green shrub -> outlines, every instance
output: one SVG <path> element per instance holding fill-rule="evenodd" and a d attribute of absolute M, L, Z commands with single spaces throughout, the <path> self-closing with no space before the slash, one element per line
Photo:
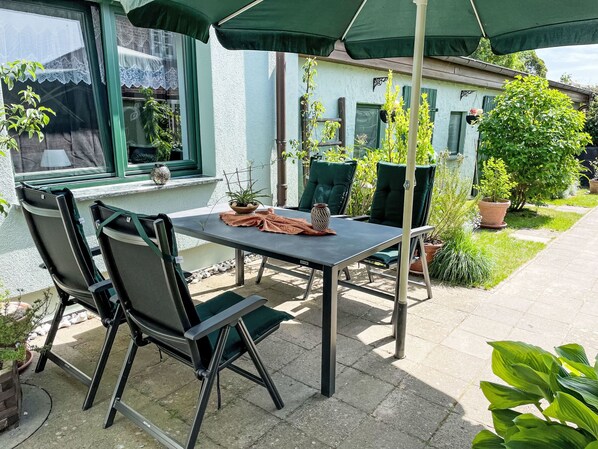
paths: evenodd
<path fill-rule="evenodd" d="M 543 448 L 582 449 L 598 449 L 598 363 L 591 365 L 583 347 L 574 343 L 555 348 L 556 356 L 538 347 L 521 342 L 500 341 L 488 343 L 493 347 L 492 362 L 492 372 L 509 385 L 503 385 L 491 382 L 481 382 L 481 389 L 490 403 L 495 433 L 483 429 L 474 439 L 471 449 L 539 449 Z M 516 408 L 532 404 L 540 414 L 523 413 Z"/>
<path fill-rule="evenodd" d="M 436 279 L 454 284 L 468 286 L 473 286 L 482 284 L 490 278 L 491 272 L 491 263 L 488 257 L 473 241 L 471 232 L 461 230 L 455 233 L 443 246 L 436 254 L 430 266 L 430 275 Z"/>
<path fill-rule="evenodd" d="M 480 183 L 478 188 L 482 197 L 490 199 L 491 202 L 497 202 L 501 200 L 508 199 L 511 194 L 511 190 L 517 185 L 511 180 L 511 176 L 507 172 L 503 159 L 495 159 L 494 157 L 490 157 L 489 159 L 483 162 L 482 166 Z"/>
<path fill-rule="evenodd" d="M 512 210 L 521 210 L 528 201 L 537 202 L 554 197 L 578 180 L 581 172 L 581 166 L 577 157 L 591 140 L 590 136 L 583 131 L 585 118 L 583 113 L 574 109 L 572 101 L 566 94 L 550 88 L 547 80 L 532 76 L 525 77 L 517 76 L 514 81 L 506 82 L 504 92 L 496 97 L 493 109 L 482 116 L 479 127 L 482 138 L 480 152 L 503 160 L 516 185 L 511 194 Z"/>

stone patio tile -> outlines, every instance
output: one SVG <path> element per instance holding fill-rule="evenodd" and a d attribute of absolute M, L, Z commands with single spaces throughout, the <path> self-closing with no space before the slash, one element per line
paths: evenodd
<path fill-rule="evenodd" d="M 185 385 L 196 380 L 192 369 L 180 362 L 172 359 L 170 359 L 153 366 L 145 369 L 130 377 L 127 385 L 152 399 L 157 399 L 162 398 L 176 391 Z"/>
<path fill-rule="evenodd" d="M 589 300 L 592 296 L 588 296 L 587 299 L 580 309 L 579 312 L 583 314 L 587 314 L 592 315 L 596 317 L 598 317 L 598 301 L 593 300 Z"/>
<path fill-rule="evenodd" d="M 266 411 L 280 418 L 286 417 L 312 396 L 320 394 L 318 390 L 281 373 L 276 373 L 271 376 L 282 398 L 285 405 L 283 409 L 277 410 L 267 390 L 263 387 L 259 385 L 255 385 L 244 395 L 244 399 L 260 407 Z"/>
<path fill-rule="evenodd" d="M 352 368 L 356 369 L 393 385 L 398 385 L 418 364 L 414 361 L 410 359 L 410 352 L 407 353 L 407 358 L 400 360 L 395 359 L 392 354 L 386 352 L 379 349 L 375 349 L 362 356 L 357 362 L 352 365 Z"/>
<path fill-rule="evenodd" d="M 581 307 L 581 303 L 574 301 L 569 302 L 569 301 L 558 303 L 536 301 L 534 305 L 530 308 L 528 312 L 536 316 L 565 323 L 570 323 Z"/>
<path fill-rule="evenodd" d="M 236 401 L 220 411 L 205 418 L 202 432 L 215 442 L 228 449 L 237 448 L 248 448 L 254 443 L 263 435 L 281 421 L 278 418 L 256 406 L 242 399 Z"/>
<path fill-rule="evenodd" d="M 544 334 L 518 328 L 514 328 L 508 336 L 507 340 L 520 341 L 541 347 L 546 350 L 552 350 L 553 347 L 566 343 L 566 335 L 562 336 L 548 333 Z"/>
<path fill-rule="evenodd" d="M 280 370 L 283 367 L 294 360 L 306 351 L 304 348 L 286 340 L 277 337 L 277 332 L 264 340 L 257 346 L 260 357 L 268 369 L 270 373 Z M 255 371 L 253 363 L 250 360 L 248 356 L 243 356 L 248 359 L 252 370 Z"/>
<path fill-rule="evenodd" d="M 489 339 L 497 340 L 506 338 L 513 326 L 514 325 L 509 325 L 487 318 L 475 316 L 469 316 L 457 327 L 459 328 Z"/>
<path fill-rule="evenodd" d="M 366 413 L 335 398 L 327 398 L 320 396 L 314 396 L 306 401 L 301 407 L 287 418 L 287 421 L 307 434 L 331 446 L 336 447 L 350 435 L 361 423 L 367 417 Z"/>
<path fill-rule="evenodd" d="M 420 362 L 426 358 L 427 356 L 438 344 L 407 334 L 405 341 L 405 352 L 407 357 L 411 360 L 416 362 Z M 394 338 L 387 343 L 379 347 L 379 349 L 393 355 L 395 354 L 395 350 L 396 344 Z"/>
<path fill-rule="evenodd" d="M 560 339 L 564 338 L 568 331 L 570 326 L 568 324 L 558 321 L 538 316 L 533 314 L 533 308 L 528 313 L 524 314 L 516 326 L 517 328 L 536 333 L 553 336 Z"/>
<path fill-rule="evenodd" d="M 280 370 L 281 373 L 320 391 L 321 363 L 321 346 L 319 346 L 310 351 L 306 352 Z M 336 370 L 338 375 L 345 369 L 345 365 L 337 362 Z"/>
<path fill-rule="evenodd" d="M 266 449 L 270 448 L 277 449 L 302 449 L 306 448 L 317 449 L 324 449 L 332 447 L 306 434 L 300 430 L 292 426 L 285 422 L 281 422 L 269 431 L 252 446 L 251 449 Z"/>
<path fill-rule="evenodd" d="M 377 324 L 365 319 L 355 317 L 353 321 L 342 326 L 339 326 L 339 333 L 345 336 L 356 339 L 367 345 L 376 346 L 387 343 L 389 339 L 392 339 L 392 325 L 384 323 L 382 324 Z"/>
<path fill-rule="evenodd" d="M 473 421 L 481 423 L 489 428 L 493 425 L 491 412 L 488 409 L 489 403 L 483 394 L 481 389 L 479 386 L 479 382 L 468 386 L 466 390 L 461 396 L 453 411 L 458 414 L 463 416 Z M 492 375 L 486 375 L 484 372 L 480 377 L 481 380 L 492 381 L 503 385 L 506 383 Z"/>
<path fill-rule="evenodd" d="M 491 355 L 491 349 L 487 344 L 488 338 L 478 335 L 472 333 L 459 327 L 443 340 L 442 344 L 453 349 L 472 355 L 481 359 L 488 359 Z"/>
<path fill-rule="evenodd" d="M 321 343 L 321 329 L 313 325 L 295 320 L 283 323 L 280 328 L 276 333 L 276 336 L 287 341 L 300 346 L 306 349 L 312 349 L 316 346 Z"/>
<path fill-rule="evenodd" d="M 352 368 L 347 368 L 337 377 L 335 397 L 351 405 L 368 413 L 372 413 L 380 403 L 394 388 L 392 384 L 385 382 L 374 377 Z"/>
<path fill-rule="evenodd" d="M 297 315 L 297 319 L 303 322 L 309 323 L 316 326 L 321 327 L 322 325 L 322 312 L 321 308 L 310 308 Z M 353 322 L 358 319 L 358 317 L 343 310 L 339 304 L 339 309 L 337 312 L 337 327 L 339 328 L 349 326 Z"/>
<path fill-rule="evenodd" d="M 371 417 L 367 417 L 357 429 L 338 447 L 341 449 L 363 449 L 367 448 L 386 449 L 421 449 L 425 447 L 424 442 L 398 429 L 395 425 L 385 423 Z"/>
<path fill-rule="evenodd" d="M 372 414 L 377 418 L 424 441 L 428 440 L 438 428 L 441 423 L 449 414 L 449 410 L 436 404 L 432 403 L 408 390 L 399 388 L 394 389 Z"/>
<path fill-rule="evenodd" d="M 453 328 L 445 323 L 440 323 L 415 315 L 410 315 L 408 318 L 408 323 L 407 332 L 411 335 L 421 338 L 434 343 L 439 343 L 451 332 Z"/>
<path fill-rule="evenodd" d="M 351 365 L 361 358 L 362 355 L 372 350 L 372 347 L 356 339 L 347 337 L 341 334 L 337 334 L 337 361 L 342 364 L 349 366 Z"/>
<path fill-rule="evenodd" d="M 450 413 L 446 420 L 442 424 L 439 430 L 435 433 L 430 442 L 436 448 L 441 449 L 470 448 L 473 439 L 484 427 L 482 424 L 459 415 L 455 413 Z"/>
<path fill-rule="evenodd" d="M 467 313 L 444 306 L 440 304 L 427 301 L 409 308 L 409 312 L 413 314 L 445 325 L 451 327 L 453 327 L 459 324 L 467 317 Z"/>
<path fill-rule="evenodd" d="M 484 365 L 486 361 L 479 358 L 451 348 L 438 344 L 422 362 L 425 365 L 468 382 L 472 381 L 477 375 Z"/>
<path fill-rule="evenodd" d="M 462 380 L 441 372 L 433 368 L 421 365 L 417 365 L 405 378 L 399 386 L 400 389 L 408 390 L 429 401 L 444 407 L 448 409 L 453 406 L 468 387 L 468 383 Z"/>
<path fill-rule="evenodd" d="M 472 315 L 494 320 L 494 321 L 513 326 L 521 319 L 523 312 L 509 308 L 489 303 L 484 301 L 474 310 L 472 311 Z"/>

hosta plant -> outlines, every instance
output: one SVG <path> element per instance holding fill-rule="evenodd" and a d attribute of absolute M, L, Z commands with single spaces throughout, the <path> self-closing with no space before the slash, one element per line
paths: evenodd
<path fill-rule="evenodd" d="M 507 385 L 481 381 L 481 389 L 489 401 L 495 433 L 483 429 L 474 439 L 471 449 L 598 449 L 598 360 L 591 364 L 584 349 L 579 344 L 569 344 L 555 348 L 555 355 L 536 346 L 514 341 L 500 341 L 488 343 L 493 347 L 492 368 L 494 374 L 504 381 Z"/>

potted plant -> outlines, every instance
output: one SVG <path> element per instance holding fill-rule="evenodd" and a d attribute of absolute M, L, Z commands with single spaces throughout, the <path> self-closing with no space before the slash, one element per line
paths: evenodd
<path fill-rule="evenodd" d="M 593 194 L 598 194 L 598 157 L 589 162 L 591 174 L 591 176 L 589 179 L 589 183 L 590 193 Z"/>
<path fill-rule="evenodd" d="M 49 290 L 44 292 L 44 299 L 35 301 L 32 306 L 18 301 L 9 301 L 8 292 L 0 290 L 0 409 L 3 417 L 0 421 L 0 432 L 18 427 L 20 421 L 22 398 L 18 367 L 27 358 L 27 340 L 30 334 L 40 323 L 41 319 L 45 316 L 50 296 Z"/>
<path fill-rule="evenodd" d="M 483 109 L 475 108 L 471 108 L 466 116 L 466 122 L 471 125 L 473 125 L 477 124 L 483 112 Z"/>
<path fill-rule="evenodd" d="M 506 167 L 503 160 L 492 157 L 482 163 L 481 179 L 478 188 L 482 197 L 478 204 L 480 212 L 482 218 L 481 223 L 482 227 L 497 229 L 506 227 L 504 220 L 507 210 L 511 204 L 509 198 L 512 190 L 516 184 L 512 181 L 511 177 L 507 172 Z"/>

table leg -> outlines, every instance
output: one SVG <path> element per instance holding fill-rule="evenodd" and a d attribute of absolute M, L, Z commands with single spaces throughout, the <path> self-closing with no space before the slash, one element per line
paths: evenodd
<path fill-rule="evenodd" d="M 236 279 L 236 286 L 244 286 L 244 251 L 239 249 L 235 249 L 235 257 Z"/>
<path fill-rule="evenodd" d="M 337 298 L 338 276 L 338 268 L 323 267 L 323 289 L 322 349 L 321 380 L 321 393 L 330 398 L 335 392 L 336 356 L 337 316 Z"/>

